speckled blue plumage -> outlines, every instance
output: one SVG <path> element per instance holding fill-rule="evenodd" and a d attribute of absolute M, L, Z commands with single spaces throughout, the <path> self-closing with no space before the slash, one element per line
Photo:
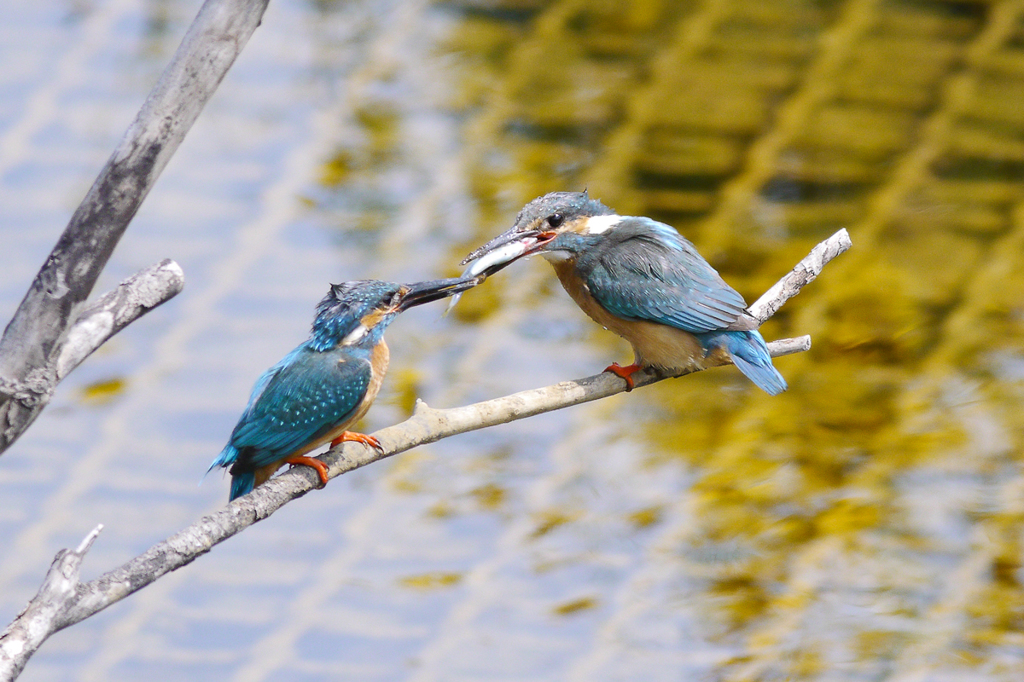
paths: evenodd
<path fill-rule="evenodd" d="M 371 380 L 370 350 L 362 347 L 342 350 L 317 351 L 306 342 L 294 350 L 258 380 L 246 408 L 234 429 L 226 446 L 210 467 L 231 467 L 232 481 L 231 500 L 253 489 L 255 470 L 282 460 L 300 448 L 326 435 L 338 424 L 346 421 L 359 409 Z"/>
<path fill-rule="evenodd" d="M 333 285 L 330 292 L 318 304 L 314 321 L 312 325 L 310 339 L 304 344 L 317 351 L 324 351 L 334 347 L 358 326 L 363 318 L 378 308 L 394 301 L 401 289 L 401 285 L 389 282 L 374 280 L 356 280 Z M 393 314 L 387 316 L 371 329 L 366 340 L 371 347 L 380 341 L 386 328 L 394 318 Z"/>
<path fill-rule="evenodd" d="M 209 468 L 231 467 L 232 480 L 230 500 L 252 491 L 255 480 L 255 470 L 286 458 L 296 451 L 330 433 L 335 427 L 349 419 L 360 409 L 372 379 L 371 354 L 394 315 L 384 315 L 356 344 L 338 345 L 359 326 L 360 321 L 379 307 L 387 304 L 398 291 L 399 285 L 386 282 L 360 281 L 335 285 L 318 306 L 310 337 L 262 375 L 255 384 L 248 403 L 224 448 Z"/>

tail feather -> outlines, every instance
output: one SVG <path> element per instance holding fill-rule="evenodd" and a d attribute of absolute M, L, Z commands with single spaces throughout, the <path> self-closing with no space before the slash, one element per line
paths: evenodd
<path fill-rule="evenodd" d="M 232 467 L 232 476 L 229 501 L 251 492 L 255 486 L 255 472 L 235 472 L 233 466 L 237 461 L 239 454 L 239 450 L 229 443 L 213 461 L 208 469 L 207 474 L 215 468 L 220 467 L 225 468 Z"/>
<path fill-rule="evenodd" d="M 774 367 L 766 343 L 758 331 L 729 331 L 705 335 L 705 348 L 723 347 L 729 354 L 737 368 L 756 385 L 770 395 L 776 395 L 786 390 L 788 386 L 784 378 Z"/>
<path fill-rule="evenodd" d="M 255 485 L 255 471 L 232 474 L 229 502 L 252 491 Z"/>
<path fill-rule="evenodd" d="M 225 468 L 231 465 L 236 461 L 239 454 L 238 449 L 229 443 L 223 449 L 219 454 L 212 462 L 206 473 L 209 474 L 210 471 L 217 467 L 223 467 Z"/>

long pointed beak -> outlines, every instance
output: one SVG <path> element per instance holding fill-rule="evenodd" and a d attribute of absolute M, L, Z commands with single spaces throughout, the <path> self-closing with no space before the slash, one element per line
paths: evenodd
<path fill-rule="evenodd" d="M 476 249 L 461 261 L 460 265 L 465 265 L 480 258 L 484 255 L 511 243 L 536 237 L 539 233 L 536 231 L 517 231 L 514 227 L 494 238 L 485 244 Z"/>
<path fill-rule="evenodd" d="M 396 306 L 398 313 L 415 306 L 445 298 L 465 291 L 479 284 L 484 279 L 479 277 L 464 277 L 432 280 L 404 285 L 405 291 Z"/>
<path fill-rule="evenodd" d="M 522 257 L 534 253 L 557 236 L 554 232 L 542 232 L 537 230 L 521 231 L 513 228 L 491 240 L 468 255 L 461 263 L 463 265 L 470 264 L 462 274 L 462 278 L 472 278 L 477 284 Z M 445 311 L 446 316 L 461 298 L 461 291 L 452 297 Z"/>
<path fill-rule="evenodd" d="M 518 231 L 513 228 L 497 237 L 475 250 L 464 259 L 461 264 L 472 263 L 462 276 L 487 277 L 494 274 L 521 257 L 535 253 L 545 244 L 556 236 L 555 232 L 534 230 Z"/>

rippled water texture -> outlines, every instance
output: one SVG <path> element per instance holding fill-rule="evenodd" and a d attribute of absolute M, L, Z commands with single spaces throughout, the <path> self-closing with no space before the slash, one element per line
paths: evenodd
<path fill-rule="evenodd" d="M 273 1 L 259 29 L 144 205 L 107 269 L 98 291 L 165 256 L 178 260 L 187 275 L 186 291 L 118 336 L 63 383 L 53 404 L 0 463 L 0 624 L 7 623 L 34 593 L 54 554 L 101 522 L 107 526 L 85 563 L 87 579 L 117 565 L 225 502 L 228 482 L 218 474 L 196 484 L 232 428 L 255 378 L 303 338 L 326 283 L 365 277 L 408 280 L 453 274 L 466 251 L 509 226 L 522 203 L 549 190 L 584 188 L 625 214 L 650 215 L 677 227 L 751 301 L 824 237 L 846 226 L 855 245 L 763 328 L 766 338 L 812 334 L 812 352 L 776 360 L 792 390 L 771 399 L 726 367 L 585 406 L 437 443 L 343 477 L 106 612 L 55 636 L 28 665 L 23 680 L 651 680 L 1020 680 L 1024 675 L 1024 473 L 1024 6 L 1016 2 L 497 0 Z M 97 0 L 0 4 L 0 319 L 8 319 L 70 215 L 172 53 L 199 5 L 193 0 Z M 362 427 L 370 431 L 408 416 L 415 398 L 448 407 L 586 375 L 631 356 L 624 343 L 585 319 L 540 260 L 515 265 L 468 294 L 448 319 L 437 304 L 410 312 L 389 328 L 393 370 Z"/>

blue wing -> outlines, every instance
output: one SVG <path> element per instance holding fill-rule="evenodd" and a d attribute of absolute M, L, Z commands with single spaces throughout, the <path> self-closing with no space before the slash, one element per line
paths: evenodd
<path fill-rule="evenodd" d="M 302 345 L 257 380 L 248 405 L 231 435 L 228 445 L 214 464 L 225 466 L 233 463 L 232 473 L 255 469 L 279 461 L 298 449 L 326 435 L 335 427 L 353 416 L 366 394 L 371 378 L 371 366 L 368 359 L 337 352 L 318 352 Z"/>
<path fill-rule="evenodd" d="M 577 269 L 595 299 L 611 313 L 621 318 L 650 321 L 668 325 L 696 334 L 725 329 L 751 329 L 757 323 L 745 313 L 746 304 L 740 294 L 730 287 L 696 250 L 694 246 L 670 227 L 647 218 L 626 217 L 597 243 L 578 257 Z"/>

